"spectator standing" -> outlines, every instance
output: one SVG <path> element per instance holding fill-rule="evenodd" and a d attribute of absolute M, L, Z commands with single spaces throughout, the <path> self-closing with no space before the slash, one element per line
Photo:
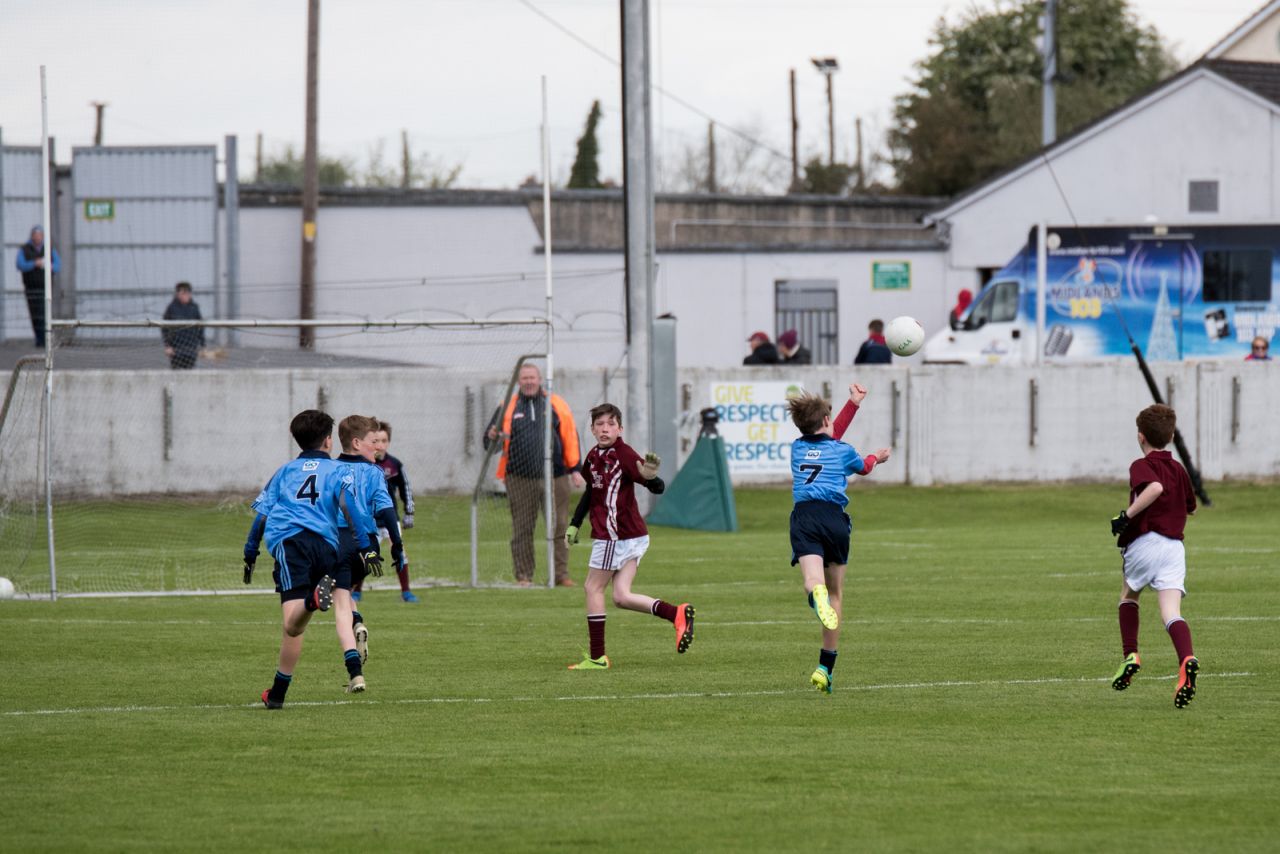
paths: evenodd
<path fill-rule="evenodd" d="M 799 344 L 797 330 L 789 329 L 780 334 L 778 340 L 778 349 L 783 363 L 797 365 L 812 365 L 812 356 L 809 349 Z"/>
<path fill-rule="evenodd" d="M 968 289 L 961 289 L 957 297 L 957 301 L 950 313 L 950 325 L 952 329 L 957 329 L 961 318 L 972 302 L 973 296 L 972 292 Z"/>
<path fill-rule="evenodd" d="M 543 475 L 544 424 L 549 399 L 552 422 L 553 510 L 544 514 L 549 526 L 554 522 L 554 571 L 557 586 L 572 587 L 574 583 L 568 573 L 568 546 L 564 539 L 569 520 L 570 482 L 581 489 L 585 482 L 578 469 L 581 461 L 578 435 L 570 408 L 560 395 L 548 395 L 543 388 L 540 369 L 535 364 L 524 364 L 518 373 L 518 388 L 507 403 L 496 411 L 486 430 L 484 444 L 486 450 L 493 442 L 502 441 L 501 453 L 496 476 L 505 483 L 512 520 L 511 548 L 516 582 L 521 586 L 531 586 L 534 570 L 533 532 L 544 494 Z"/>
<path fill-rule="evenodd" d="M 170 360 L 171 369 L 190 369 L 195 367 L 199 351 L 205 344 L 204 326 L 194 327 L 162 328 L 162 336 L 165 354 Z M 193 301 L 193 293 L 191 284 L 185 281 L 177 283 L 173 299 L 162 316 L 166 320 L 203 320 L 198 304 Z"/>
<path fill-rule="evenodd" d="M 1269 354 L 1269 341 L 1265 338 L 1261 336 L 1257 336 L 1252 340 L 1251 347 L 1251 352 L 1245 358 L 1246 361 L 1272 360 Z"/>
<path fill-rule="evenodd" d="M 780 358 L 777 349 L 770 339 L 769 335 L 763 331 L 756 331 L 747 339 L 752 352 L 743 359 L 743 365 L 776 364 L 780 363 Z"/>
<path fill-rule="evenodd" d="M 34 334 L 35 346 L 41 348 L 45 347 L 45 261 L 44 230 L 39 224 L 31 228 L 28 242 L 21 246 L 16 256 L 16 267 L 21 272 L 27 304 Z M 60 273 L 60 258 L 51 245 L 48 250 L 51 261 L 51 271 L 55 276 Z"/>
<path fill-rule="evenodd" d="M 892 353 L 887 344 L 883 334 L 884 330 L 883 320 L 873 318 L 868 327 L 868 338 L 861 346 L 854 360 L 854 364 L 890 364 L 892 360 Z"/>

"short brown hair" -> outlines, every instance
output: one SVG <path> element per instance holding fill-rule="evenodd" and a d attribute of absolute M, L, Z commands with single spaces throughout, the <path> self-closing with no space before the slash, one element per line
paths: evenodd
<path fill-rule="evenodd" d="M 794 424 L 805 435 L 814 435 L 822 428 L 824 419 L 829 416 L 832 410 L 831 404 L 826 400 L 814 394 L 803 392 L 789 399 L 787 405 Z"/>
<path fill-rule="evenodd" d="M 299 446 L 304 451 L 318 450 L 323 446 L 325 438 L 331 435 L 334 421 L 331 416 L 319 410 L 306 410 L 295 415 L 290 424 L 290 432 Z"/>
<path fill-rule="evenodd" d="M 606 416 L 612 416 L 616 421 L 620 428 L 623 422 L 621 410 L 615 405 L 611 403 L 605 403 L 595 407 L 590 410 L 591 425 L 599 419 Z"/>
<path fill-rule="evenodd" d="M 388 442 L 390 441 L 392 434 L 392 428 L 389 422 L 378 420 L 376 429 L 387 433 Z"/>
<path fill-rule="evenodd" d="M 339 439 L 343 450 L 349 452 L 352 448 L 352 442 L 358 438 L 362 439 L 370 433 L 379 430 L 379 421 L 374 417 L 359 415 L 349 415 L 338 424 Z"/>
<path fill-rule="evenodd" d="M 1148 444 L 1154 448 L 1159 449 L 1166 447 L 1173 438 L 1176 427 L 1176 414 L 1173 408 L 1163 404 L 1153 404 L 1140 412 L 1136 419 L 1136 426 Z"/>

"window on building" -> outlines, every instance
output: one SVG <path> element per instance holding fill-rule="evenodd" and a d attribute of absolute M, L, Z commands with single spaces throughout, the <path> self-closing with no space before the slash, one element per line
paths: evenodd
<path fill-rule="evenodd" d="M 1272 253 L 1268 250 L 1205 250 L 1203 254 L 1203 298 L 1206 303 L 1221 302 L 1270 302 L 1272 290 Z"/>
<path fill-rule="evenodd" d="M 983 292 L 967 321 L 966 328 L 975 329 L 989 322 L 1010 322 L 1016 319 L 1018 307 L 1019 285 L 1014 281 L 1002 281 L 990 286 Z"/>
<path fill-rule="evenodd" d="M 1217 213 L 1219 209 L 1219 182 L 1215 180 L 1191 180 L 1189 184 L 1189 213 Z"/>

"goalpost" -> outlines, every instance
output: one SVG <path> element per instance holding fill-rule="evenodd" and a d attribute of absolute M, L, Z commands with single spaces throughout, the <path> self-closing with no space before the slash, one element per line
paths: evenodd
<path fill-rule="evenodd" d="M 290 417 L 302 409 L 321 408 L 338 420 L 349 414 L 373 415 L 393 426 L 390 453 L 402 459 L 414 492 L 416 527 L 404 533 L 413 585 L 496 585 L 512 582 L 511 520 L 501 483 L 493 476 L 494 442 L 486 449 L 483 435 L 493 415 L 510 396 L 521 364 L 536 358 L 550 375 L 551 327 L 542 317 L 511 321 L 79 321 L 54 320 L 48 363 L 29 359 L 10 375 L 0 426 L 0 545 L 10 562 L 3 570 L 23 596 L 136 595 L 260 591 L 271 589 L 270 572 L 258 572 L 250 589 L 240 584 L 240 551 L 253 516 L 248 505 L 278 466 L 298 453 L 286 431 Z M 159 330 L 194 327 L 238 330 L 243 347 L 203 351 L 196 370 L 173 370 L 164 357 Z M 540 541 L 538 577 L 553 583 L 552 540 L 542 525 L 534 541 Z M 301 352 L 293 346 L 299 325 L 317 329 L 317 351 Z M 389 572 L 376 586 L 395 586 L 395 576 Z M 45 527 L 58 537 L 42 544 Z"/>

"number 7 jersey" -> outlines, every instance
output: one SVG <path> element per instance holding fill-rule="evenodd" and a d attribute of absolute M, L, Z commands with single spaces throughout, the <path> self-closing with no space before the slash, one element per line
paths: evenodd
<path fill-rule="evenodd" d="M 863 472 L 864 460 L 852 446 L 825 434 L 803 436 L 793 441 L 792 446 L 793 501 L 797 503 L 808 501 L 825 501 L 844 507 L 849 502 L 846 492 L 848 478 L 853 474 Z"/>

